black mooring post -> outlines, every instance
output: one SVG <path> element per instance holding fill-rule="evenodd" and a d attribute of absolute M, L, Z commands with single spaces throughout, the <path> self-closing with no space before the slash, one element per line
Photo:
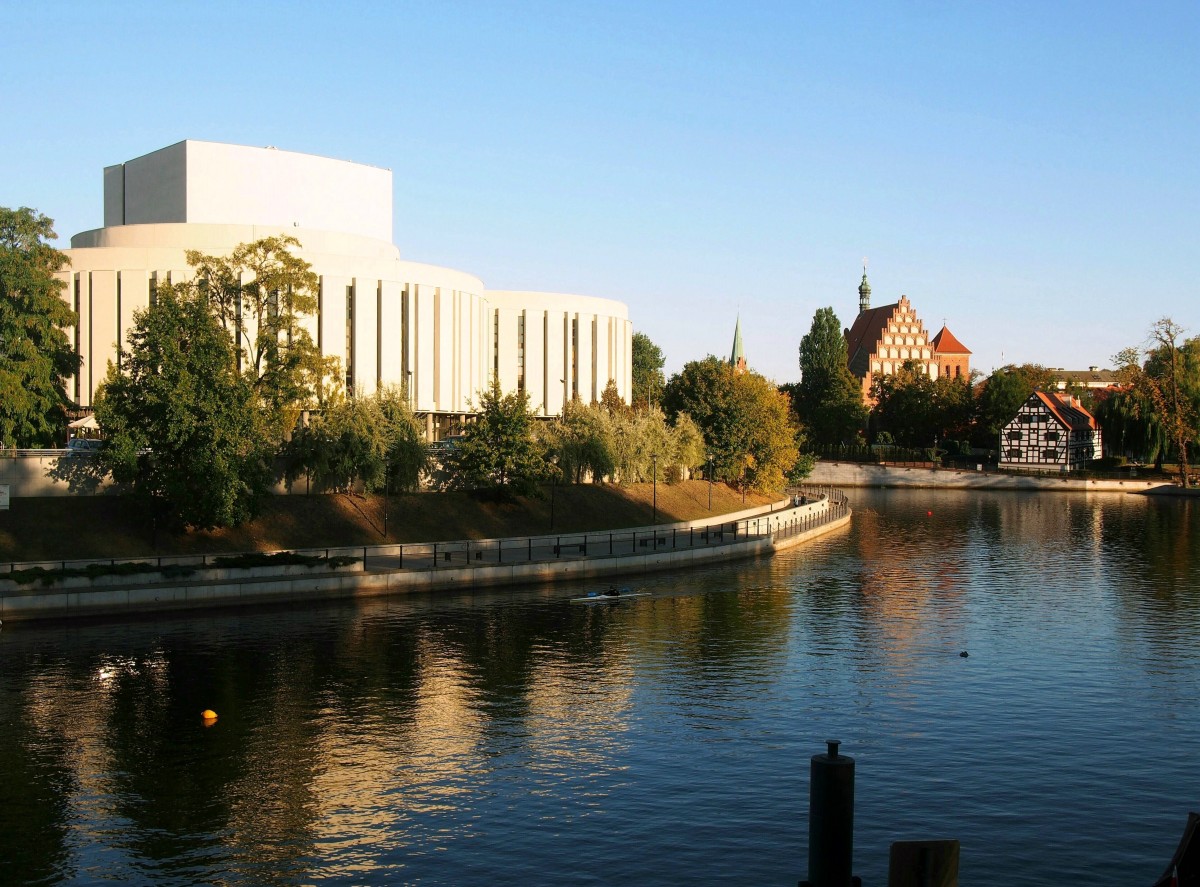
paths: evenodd
<path fill-rule="evenodd" d="M 853 758 L 838 753 L 839 740 L 827 740 L 827 753 L 813 756 L 811 760 L 808 879 L 799 882 L 799 887 L 861 887 L 861 879 L 852 875 L 854 785 L 855 762 Z"/>

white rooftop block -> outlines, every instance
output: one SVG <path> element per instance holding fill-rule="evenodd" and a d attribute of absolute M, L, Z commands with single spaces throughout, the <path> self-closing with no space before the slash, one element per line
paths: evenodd
<path fill-rule="evenodd" d="M 186 140 L 104 170 L 104 226 L 162 223 L 214 223 L 293 227 L 349 233 L 392 242 L 392 171 L 342 160 L 275 149 Z"/>

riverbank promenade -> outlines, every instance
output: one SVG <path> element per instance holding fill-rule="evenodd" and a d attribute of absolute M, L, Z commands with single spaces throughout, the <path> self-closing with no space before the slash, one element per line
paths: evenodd
<path fill-rule="evenodd" d="M 803 488 L 770 505 L 719 516 L 718 520 L 682 522 L 599 532 L 300 550 L 292 553 L 321 559 L 317 565 L 228 566 L 229 558 L 209 555 L 132 560 L 146 572 L 122 575 L 104 574 L 115 562 L 90 560 L 7 564 L 0 567 L 0 621 L 10 622 L 327 599 L 507 585 L 525 585 L 603 577 L 626 576 L 770 554 L 847 525 L 851 513 L 845 496 L 832 488 Z M 20 583 L 16 577 L 33 575 L 37 581 Z M 90 568 L 93 575 L 76 575 Z"/>

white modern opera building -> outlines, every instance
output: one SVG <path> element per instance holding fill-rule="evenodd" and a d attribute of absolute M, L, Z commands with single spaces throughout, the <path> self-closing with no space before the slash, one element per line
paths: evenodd
<path fill-rule="evenodd" d="M 69 382 L 68 394 L 85 409 L 125 341 L 135 312 L 151 304 L 157 285 L 188 278 L 185 249 L 224 256 L 241 243 L 276 235 L 293 235 L 302 245 L 295 251 L 319 277 L 319 310 L 309 327 L 323 354 L 338 357 L 355 391 L 368 394 L 385 385 L 406 385 L 432 436 L 440 438 L 457 418 L 471 414 L 471 404 L 496 376 L 503 391 L 525 391 L 537 415 L 557 416 L 567 399 L 598 400 L 610 378 L 626 401 L 630 400 L 632 327 L 625 304 L 602 298 L 552 293 L 488 290 L 479 278 L 467 272 L 404 260 L 392 240 L 392 172 L 386 169 L 283 150 L 187 140 L 104 170 L 104 227 L 73 236 L 65 296 L 80 315 L 74 338 L 83 363 L 79 376 Z"/>

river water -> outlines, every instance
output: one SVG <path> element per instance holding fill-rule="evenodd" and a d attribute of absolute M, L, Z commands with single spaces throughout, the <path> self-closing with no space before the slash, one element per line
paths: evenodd
<path fill-rule="evenodd" d="M 888 846 L 897 839 L 959 838 L 962 883 L 974 885 L 1149 884 L 1162 872 L 1191 809 L 1200 809 L 1200 564 L 1198 503 L 1141 496 L 852 490 L 853 526 L 775 558 L 654 576 L 631 583 L 651 596 L 595 605 L 570 602 L 589 585 L 446 594 L 137 621 L 9 626 L 0 631 L 0 883 L 293 884 L 794 884 L 807 873 L 808 759 L 834 737 L 857 762 L 855 870 L 868 886 L 886 884 Z M 199 717 L 207 707 L 220 715 L 208 728 Z"/>

